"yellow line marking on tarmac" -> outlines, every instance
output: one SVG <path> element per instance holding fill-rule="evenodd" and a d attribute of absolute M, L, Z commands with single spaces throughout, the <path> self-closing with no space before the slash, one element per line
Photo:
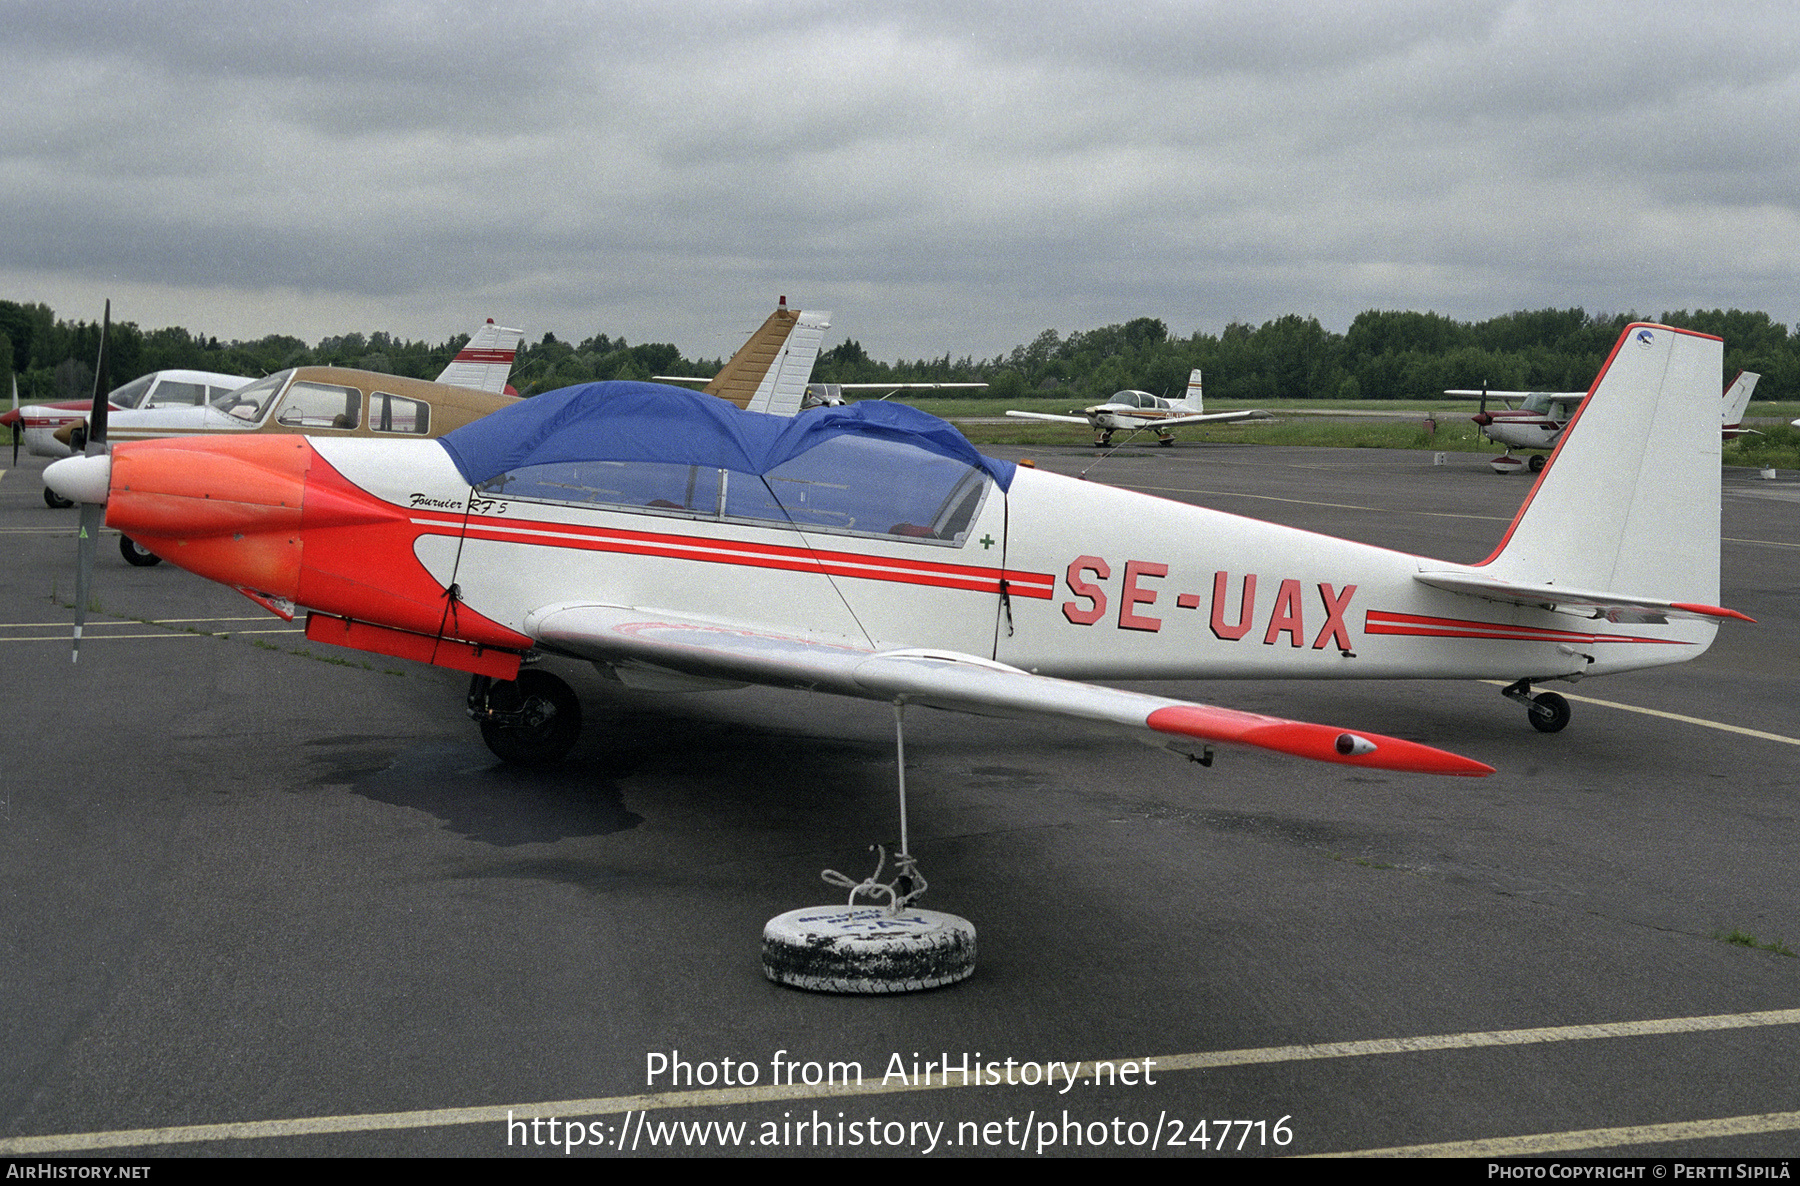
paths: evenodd
<path fill-rule="evenodd" d="M 652 1093 L 638 1095 L 385 1113 L 358 1114 L 0 1138 L 0 1156 L 20 1156 L 219 1141 L 430 1128 L 554 1117 L 561 1119 L 642 1111 L 730 1106 L 808 1099 L 826 1099 L 981 1086 L 954 1081 L 946 1074 L 919 1083 L 916 1078 L 898 1085 L 882 1082 L 832 1086 L 776 1085 Z M 1147 1059 L 1139 1057 L 1109 1060 L 1117 1066 L 1131 1061 L 1156 1073 L 1350 1057 L 1705 1032 L 1800 1024 L 1800 1008 L 1742 1013 L 1585 1025 L 1475 1032 L 1196 1053 Z M 1669 1135 L 1683 1125 L 1665 1125 L 1636 1130 L 1590 1130 L 1595 1133 L 1650 1132 L 1654 1141 L 1729 1135 L 1732 1130 L 1705 1129 L 1686 1136 Z M 1075 1063 L 1074 1078 L 1093 1079 L 1095 1062 Z M 1787 1114 L 1769 1114 L 1734 1120 L 1755 1122 Z M 1729 1119 L 1696 1123 L 1714 1126 L 1735 1123 Z M 1566 1139 L 1578 1134 L 1548 1134 Z"/>
<path fill-rule="evenodd" d="M 1793 737 L 1666 711 L 1642 707 L 1563 692 L 1558 692 L 1568 700 L 1704 727 L 1763 740 L 1800 746 L 1800 738 Z M 1485 680 L 1481 682 L 1503 687 L 1507 685 L 1507 681 L 1495 680 Z"/>
<path fill-rule="evenodd" d="M 1333 1158 L 1356 1157 L 1460 1157 L 1477 1158 L 1529 1156 L 1788 1131 L 1800 1129 L 1800 1112 L 1785 1112 L 1649 1125 L 1533 1134 L 1511 1137 L 1385 1148 L 1306 1156 Z"/>

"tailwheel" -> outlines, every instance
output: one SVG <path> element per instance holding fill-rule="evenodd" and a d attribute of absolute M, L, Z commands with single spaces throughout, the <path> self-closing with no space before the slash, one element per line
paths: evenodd
<path fill-rule="evenodd" d="M 1546 734 L 1559 732 L 1567 726 L 1571 718 L 1571 707 L 1564 696 L 1547 691 L 1532 698 L 1528 717 L 1532 726 L 1538 731 Z"/>
<path fill-rule="evenodd" d="M 1560 732 L 1570 723 L 1572 709 L 1566 698 L 1556 693 L 1546 692 L 1532 695 L 1529 678 L 1520 680 L 1502 689 L 1502 694 L 1526 706 L 1529 723 L 1538 731 L 1546 734 Z"/>
<path fill-rule="evenodd" d="M 532 766 L 552 764 L 566 756 L 577 741 L 581 727 L 581 709 L 578 697 L 566 682 L 546 672 L 525 670 L 513 681 L 494 681 L 490 677 L 475 675 L 469 693 L 469 715 L 479 723 L 484 742 L 497 757 L 511 764 Z"/>

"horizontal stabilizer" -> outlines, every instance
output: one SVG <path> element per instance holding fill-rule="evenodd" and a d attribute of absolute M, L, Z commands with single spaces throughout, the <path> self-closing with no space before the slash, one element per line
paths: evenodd
<path fill-rule="evenodd" d="M 1456 572 L 1419 572 L 1414 579 L 1428 586 L 1500 602 L 1570 612 L 1589 618 L 1601 618 L 1616 623 L 1655 624 L 1674 618 L 1716 621 L 1722 619 L 1754 621 L 1742 613 L 1721 607 L 1648 598 L 1548 584 L 1531 584 L 1474 576 Z"/>

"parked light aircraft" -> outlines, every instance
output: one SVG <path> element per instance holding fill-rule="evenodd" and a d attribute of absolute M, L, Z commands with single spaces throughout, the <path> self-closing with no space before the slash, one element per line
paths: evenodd
<path fill-rule="evenodd" d="M 1185 395 L 1180 399 L 1165 399 L 1140 390 L 1125 390 L 1114 393 L 1106 402 L 1086 408 L 1082 413 L 1065 415 L 1014 410 L 1007 411 L 1006 416 L 1025 419 L 1088 424 L 1095 430 L 1095 447 L 1110 445 L 1114 433 L 1121 430 L 1136 432 L 1148 428 L 1157 432 L 1159 446 L 1173 446 L 1174 436 L 1167 429 L 1181 425 L 1205 423 L 1224 423 L 1271 419 L 1267 412 L 1257 410 L 1205 413 L 1203 407 L 1202 372 L 1197 369 L 1191 371 Z"/>
<path fill-rule="evenodd" d="M 705 384 L 701 389 L 749 411 L 791 416 L 808 407 L 844 404 L 843 391 L 883 389 L 887 396 L 907 389 L 982 388 L 986 383 L 916 383 L 814 384 L 809 382 L 831 315 L 829 311 L 790 310 L 783 294 L 776 309 L 713 379 L 685 376 L 653 375 L 654 381 Z"/>
<path fill-rule="evenodd" d="M 1445 391 L 1446 395 L 1481 399 L 1480 411 L 1472 418 L 1483 434 L 1507 450 L 1501 458 L 1494 459 L 1493 466 L 1499 472 L 1511 472 L 1527 466 L 1534 474 L 1542 469 L 1546 459 L 1540 452 L 1525 460 L 1511 457 L 1512 449 L 1547 450 L 1555 446 L 1588 392 L 1525 392 L 1458 389 Z M 1742 419 L 1760 375 L 1741 371 L 1723 393 L 1721 428 L 1724 440 L 1755 431 L 1742 428 Z M 1500 399 L 1506 407 L 1490 413 L 1486 406 L 1488 398 Z"/>
<path fill-rule="evenodd" d="M 1488 767 L 1414 743 L 1081 683 L 1138 678 L 1498 678 L 1544 733 L 1568 723 L 1567 700 L 1531 685 L 1686 661 L 1704 652 L 1730 610 L 1719 607 L 1718 338 L 1641 323 L 1627 328 L 1586 402 L 1493 555 L 1474 565 L 1442 563 L 985 459 L 942 420 L 878 401 L 773 419 L 656 384 L 594 384 L 539 396 L 430 442 L 279 437 L 145 441 L 53 465 L 47 480 L 178 565 L 232 587 L 284 618 L 304 612 L 309 638 L 472 672 L 469 708 L 491 749 L 507 761 L 554 760 L 575 743 L 581 705 L 560 678 L 521 664 L 537 652 L 587 659 L 624 682 L 663 690 L 762 684 L 996 715 L 1049 715 L 1130 732 L 1209 761 L 1215 744 L 1245 744 L 1346 765 L 1477 774 Z"/>
<path fill-rule="evenodd" d="M 206 405 L 209 401 L 254 381 L 251 377 L 193 370 L 171 369 L 146 374 L 112 391 L 108 396 L 110 410 L 115 413 L 127 410 L 164 410 Z M 18 406 L 15 379 L 13 408 L 0 416 L 0 424 L 17 425 L 28 454 L 54 458 L 71 456 L 77 451 L 54 435 L 62 428 L 87 420 L 91 401 L 81 400 Z"/>

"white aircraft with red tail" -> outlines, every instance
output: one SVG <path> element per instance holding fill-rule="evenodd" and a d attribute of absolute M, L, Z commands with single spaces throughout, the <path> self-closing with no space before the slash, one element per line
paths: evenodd
<path fill-rule="evenodd" d="M 1548 450 L 1555 446 L 1588 392 L 1529 392 L 1456 389 L 1445 391 L 1446 395 L 1481 399 L 1479 411 L 1472 419 L 1483 434 L 1506 449 L 1506 453 L 1491 463 L 1496 472 L 1508 473 L 1527 468 L 1534 474 L 1542 469 L 1547 457 L 1539 452 L 1527 459 L 1513 458 L 1511 449 Z M 1742 371 L 1722 393 L 1721 436 L 1727 440 L 1756 431 L 1742 427 L 1742 420 L 1760 375 Z M 1501 400 L 1505 408 L 1491 412 L 1486 409 L 1489 398 Z"/>
<path fill-rule="evenodd" d="M 1251 714 L 1083 682 L 1234 677 L 1502 679 L 1546 733 L 1567 724 L 1567 701 L 1530 685 L 1687 661 L 1707 650 L 1721 619 L 1744 617 L 1719 606 L 1719 339 L 1643 323 L 1627 328 L 1579 415 L 1493 555 L 1477 565 L 1451 564 L 1141 495 L 986 458 L 946 423 L 905 406 L 870 402 L 783 418 L 742 412 L 710 397 L 648 383 L 598 383 L 533 397 L 431 441 L 243 437 L 139 442 L 53 465 L 46 479 L 173 563 L 234 588 L 284 618 L 305 613 L 308 638 L 472 672 L 469 708 L 490 747 L 507 761 L 553 761 L 575 744 L 581 704 L 563 680 L 525 663 L 540 652 L 588 660 L 626 683 L 665 690 L 763 684 L 1001 716 L 1048 715 L 1130 733 L 1210 762 L 1214 746 L 1242 744 L 1345 765 L 1453 774 L 1486 774 L 1490 767 L 1410 741 Z"/>
<path fill-rule="evenodd" d="M 1181 425 L 1229 423 L 1273 419 L 1266 411 L 1248 410 L 1208 413 L 1204 412 L 1202 371 L 1194 368 L 1191 372 L 1184 397 L 1169 399 L 1134 389 L 1116 392 L 1103 403 L 1088 407 L 1079 414 L 1066 415 L 1008 409 L 1007 417 L 1045 421 L 1088 424 L 1095 430 L 1095 447 L 1109 446 L 1116 431 L 1138 432 L 1148 429 L 1156 431 L 1159 446 L 1173 446 L 1175 437 L 1167 430 Z"/>

